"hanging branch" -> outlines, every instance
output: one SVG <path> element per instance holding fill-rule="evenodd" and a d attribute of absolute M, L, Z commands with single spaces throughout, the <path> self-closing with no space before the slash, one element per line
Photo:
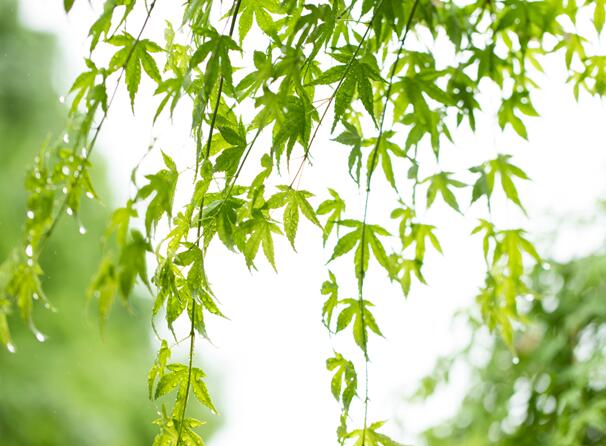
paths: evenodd
<path fill-rule="evenodd" d="M 121 69 L 114 88 L 106 107 L 103 111 L 101 119 L 96 127 L 93 137 L 87 146 L 85 155 L 79 168 L 75 173 L 69 189 L 47 231 L 42 236 L 40 242 L 40 246 L 37 252 L 37 256 L 39 257 L 47 241 L 51 236 L 60 220 L 67 208 L 69 197 L 69 190 L 72 190 L 77 186 L 86 165 L 94 149 L 97 139 L 104 124 L 107 118 L 121 81 L 126 71 L 126 68 L 133 54 L 136 47 L 139 42 L 157 2 L 157 0 L 153 0 L 148 9 L 143 23 L 126 57 Z"/>
<path fill-rule="evenodd" d="M 363 346 L 363 351 L 365 363 L 365 385 L 364 408 L 364 422 L 362 438 L 362 446 L 365 446 L 367 426 L 368 405 L 369 401 L 369 380 L 368 369 L 369 359 L 367 347 L 367 339 L 365 315 L 365 303 L 363 297 L 363 288 L 365 276 L 364 257 L 365 259 L 367 219 L 372 176 L 376 165 L 378 154 L 379 145 L 381 142 L 387 109 L 390 99 L 391 91 L 396 71 L 402 55 L 406 39 L 412 24 L 413 17 L 420 0 L 414 0 L 414 2 L 406 24 L 405 30 L 401 39 L 395 62 L 392 67 L 385 95 L 385 100 L 379 125 L 379 130 L 376 144 L 371 157 L 367 180 L 366 195 L 363 214 L 360 250 L 360 268 L 358 276 L 358 302 L 360 309 L 360 317 L 362 326 Z"/>
<path fill-rule="evenodd" d="M 192 297 L 191 311 L 190 320 L 191 318 L 190 333 L 190 339 L 188 363 L 188 372 L 187 376 L 186 389 L 180 421 L 177 441 L 177 445 L 180 444 L 190 390 L 192 377 L 194 348 L 195 342 L 196 308 L 196 301 Z M 219 84 L 217 98 L 210 124 L 210 128 L 205 156 L 206 161 L 210 156 L 212 137 L 213 133 L 223 89 L 223 77 L 222 75 Z M 229 33 L 229 37 L 233 36 L 238 14 L 241 4 L 241 0 L 236 0 L 234 3 L 230 28 Z M 199 216 L 197 226 L 196 246 L 200 247 L 201 230 L 202 222 L 202 216 L 204 204 L 204 197 L 203 195 L 199 208 Z M 202 271 L 205 276 L 204 261 L 204 252 L 202 258 Z M 196 164 L 196 170 L 195 175 L 198 175 L 198 164 Z"/>

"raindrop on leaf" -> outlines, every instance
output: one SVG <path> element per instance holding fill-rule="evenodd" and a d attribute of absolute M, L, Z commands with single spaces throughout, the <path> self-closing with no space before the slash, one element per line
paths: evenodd
<path fill-rule="evenodd" d="M 69 143 L 69 136 L 66 132 L 63 136 L 63 139 L 64 143 L 67 143 L 65 144 Z"/>
<path fill-rule="evenodd" d="M 514 356 L 512 360 L 512 363 L 515 365 L 519 364 L 520 361 L 519 358 L 520 357 Z"/>
<path fill-rule="evenodd" d="M 15 346 L 11 343 L 10 342 L 6 344 L 7 350 L 11 353 L 15 353 L 16 351 L 16 350 Z"/>
<path fill-rule="evenodd" d="M 25 249 L 25 252 L 26 256 L 31 258 L 33 255 L 33 249 L 32 245 L 27 245 Z"/>
<path fill-rule="evenodd" d="M 64 102 L 65 104 L 65 96 L 60 96 L 59 98 L 59 102 L 63 104 Z"/>
<path fill-rule="evenodd" d="M 72 208 L 67 208 L 66 211 L 67 215 L 72 216 L 74 213 Z"/>
<path fill-rule="evenodd" d="M 26 214 L 28 219 L 34 219 L 34 212 L 30 210 L 28 210 Z"/>
<path fill-rule="evenodd" d="M 85 227 L 84 226 L 80 226 L 79 229 L 79 233 L 82 235 L 86 234 L 86 232 L 87 232 Z"/>

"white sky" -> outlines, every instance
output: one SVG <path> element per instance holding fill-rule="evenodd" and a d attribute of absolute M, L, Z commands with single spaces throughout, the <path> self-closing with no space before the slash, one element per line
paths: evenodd
<path fill-rule="evenodd" d="M 240 257 L 215 249 L 209 255 L 209 275 L 229 321 L 209 321 L 209 329 L 214 345 L 202 344 L 197 351 L 219 379 L 218 405 L 225 419 L 224 428 L 208 443 L 212 446 L 251 444 L 282 446 L 287 438 L 289 446 L 331 443 L 338 422 L 339 410 L 329 391 L 330 377 L 323 364 L 331 352 L 331 343 L 320 321 L 321 305 L 320 284 L 325 278 L 329 251 L 322 251 L 319 231 L 303 223 L 297 238 L 298 255 L 284 243 L 277 244 L 278 276 L 262 261 L 259 272 L 250 275 Z M 371 340 L 371 420 L 390 419 L 385 429 L 398 441 L 415 442 L 414 435 L 430 423 L 454 413 L 461 391 L 456 389 L 422 407 L 407 406 L 401 399 L 414 390 L 417 380 L 430 370 L 436 358 L 465 341 L 467 329 L 451 325 L 453 312 L 470 304 L 483 277 L 480 241 L 468 235 L 482 207 L 475 204 L 464 218 L 446 209 L 434 209 L 423 217 L 437 224 L 445 256 L 430 256 L 426 273 L 429 287 L 414 286 L 410 297 L 404 301 L 397 286 L 392 286 L 378 274 L 369 274 L 367 285 L 369 297 L 379 304 L 375 314 L 386 338 Z M 474 136 L 467 130 L 455 131 L 455 145 L 443 145 L 444 166 L 458 172 L 502 152 L 515 154 L 514 161 L 534 179 L 519 191 L 530 214 L 527 221 L 512 205 L 501 202 L 494 219 L 501 225 L 522 225 L 531 230 L 535 240 L 543 240 L 561 217 L 589 215 L 606 190 L 605 109 L 600 101 L 583 94 L 576 104 L 571 87 L 564 84 L 565 74 L 553 60 L 548 60 L 546 74 L 536 76 L 543 89 L 532 96 L 535 107 L 543 117 L 526 120 L 531 141 L 523 142 L 510 130 L 500 133 L 493 112 L 478 116 L 478 132 Z M 98 150 L 108 159 L 115 196 L 121 203 L 132 190 L 129 185 L 130 168 L 139 160 L 154 136 L 158 138 L 159 146 L 176 159 L 181 169 L 192 163 L 188 112 L 176 113 L 174 120 L 151 129 L 151 121 L 158 99 L 151 100 L 151 86 L 144 82 L 136 103 L 136 117 L 132 116 L 125 89 L 121 89 L 102 133 Z M 82 57 L 88 54 L 87 32 L 94 16 L 86 1 L 77 2 L 73 12 L 66 18 L 60 0 L 21 0 L 22 16 L 29 25 L 56 33 L 64 56 L 56 69 L 58 90 L 65 92 L 82 67 Z M 355 210 L 359 197 L 345 175 L 335 176 L 333 165 L 343 165 L 343 147 L 331 142 L 325 128 L 317 141 L 314 169 L 306 168 L 301 186 L 325 196 L 325 185 L 348 190 Z M 604 238 L 602 233 L 572 226 L 561 232 L 555 243 L 543 251 L 562 259 L 589 252 Z M 162 36 L 165 17 L 174 17 L 178 9 L 160 0 L 148 30 L 151 36 Z M 380 222 L 396 204 L 395 200 L 381 203 L 382 198 L 393 196 L 377 187 L 369 219 Z M 353 288 L 352 268 L 344 261 L 331 266 L 342 279 L 345 293 Z M 347 344 L 335 339 L 333 346 L 351 357 L 358 353 Z M 154 158 L 145 168 L 154 169 Z"/>

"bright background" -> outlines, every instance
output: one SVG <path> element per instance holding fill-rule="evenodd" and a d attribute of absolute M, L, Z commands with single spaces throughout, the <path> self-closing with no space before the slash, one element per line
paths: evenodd
<path fill-rule="evenodd" d="M 326 275 L 325 263 L 330 253 L 322 250 L 318 231 L 304 224 L 298 236 L 297 255 L 285 243 L 277 246 L 278 276 L 263 262 L 258 272 L 248 273 L 242 259 L 222 250 L 210 253 L 209 275 L 229 320 L 209 321 L 209 331 L 213 344 L 198 344 L 197 354 L 217 379 L 212 386 L 224 424 L 209 443 L 214 446 L 242 444 L 289 445 L 325 444 L 333 436 L 338 420 L 338 408 L 329 391 L 330 378 L 323 363 L 331 353 L 331 344 L 344 353 L 358 354 L 345 345 L 329 339 L 320 319 L 323 298 L 318 290 Z M 542 90 L 533 94 L 533 102 L 542 117 L 526 119 L 530 141 L 521 141 L 511 130 L 499 131 L 490 89 L 484 92 L 485 113 L 479 116 L 476 135 L 465 130 L 455 131 L 456 145 L 443 145 L 444 164 L 459 172 L 501 152 L 514 154 L 514 162 L 528 173 L 533 181 L 521 186 L 520 194 L 529 213 L 526 219 L 513 205 L 502 202 L 494 219 L 502 226 L 525 226 L 546 255 L 562 260 L 590 252 L 603 237 L 602 232 L 577 228 L 575 219 L 590 215 L 606 191 L 606 149 L 604 142 L 605 106 L 598 100 L 582 94 L 577 104 L 558 60 L 546 60 L 546 74 L 536 74 Z M 378 304 L 376 316 L 386 338 L 371 341 L 371 388 L 370 419 L 392 419 L 385 429 L 400 441 L 414 442 L 414 435 L 429 425 L 454 413 L 465 390 L 465 370 L 457 371 L 454 388 L 421 407 L 408 404 L 403 399 L 414 391 L 419 378 L 430 371 L 437 357 L 463 344 L 469 334 L 466 327 L 452 324 L 454 312 L 471 304 L 484 275 L 480 241 L 468 235 L 478 216 L 483 215 L 475 206 L 463 218 L 448 210 L 433 210 L 425 216 L 439 225 L 439 236 L 446 255 L 429 257 L 426 276 L 430 286 L 416 285 L 406 301 L 397 287 L 370 273 L 367 284 L 368 293 Z M 177 160 L 180 168 L 189 166 L 193 146 L 189 138 L 188 113 L 177 113 L 172 122 L 161 118 L 161 125 L 151 129 L 151 118 L 157 104 L 150 86 L 143 84 L 132 116 L 126 91 L 122 88 L 101 134 L 98 150 L 107 161 L 111 194 L 104 200 L 122 203 L 133 191 L 129 183 L 130 170 L 153 141 Z M 67 17 L 60 0 L 21 0 L 21 18 L 27 26 L 56 34 L 62 55 L 56 62 L 53 80 L 58 91 L 65 95 L 88 53 L 87 31 L 97 11 L 81 0 Z M 306 169 L 301 186 L 324 196 L 325 178 L 333 178 L 334 159 L 343 166 L 339 144 L 324 144 L 330 135 L 320 131 L 314 167 Z M 159 1 L 148 30 L 150 36 L 162 36 L 165 18 L 176 18 L 179 8 L 166 1 Z M 383 193 L 378 187 L 369 219 L 384 220 L 395 201 L 380 203 Z M 360 198 L 344 175 L 328 186 L 349 191 L 354 211 Z M 352 276 L 350 266 L 337 263 L 331 267 L 343 277 Z M 152 156 L 144 166 L 151 171 L 158 161 Z M 145 386 L 145 375 L 141 375 L 139 384 Z M 351 284 L 342 284 L 346 292 Z"/>

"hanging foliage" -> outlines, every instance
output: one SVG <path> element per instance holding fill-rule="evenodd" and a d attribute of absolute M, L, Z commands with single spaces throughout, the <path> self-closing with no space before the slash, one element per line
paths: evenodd
<path fill-rule="evenodd" d="M 582 90 L 594 95 L 606 94 L 606 56 L 593 53 L 586 37 L 561 23 L 573 21 L 586 9 L 592 13 L 597 33 L 604 25 L 605 1 L 519 0 L 327 0 L 306 3 L 302 0 L 235 0 L 231 3 L 196 0 L 181 2 L 182 21 L 166 24 L 164 39 L 154 41 L 147 28 L 161 0 L 105 0 L 100 16 L 89 29 L 90 55 L 71 89 L 71 106 L 65 136 L 41 150 L 27 176 L 28 208 L 23 241 L 0 269 L 0 342 L 14 352 L 9 326 L 15 312 L 34 328 L 33 306 L 47 301 L 41 285 L 41 255 L 61 218 L 78 218 L 82 197 L 97 200 L 90 175 L 91 157 L 117 93 L 125 88 L 136 115 L 143 81 L 155 84 L 155 120 L 170 119 L 178 108 L 191 111 L 190 165 L 177 166 L 167 147 L 162 147 L 163 167 L 140 178 L 135 165 L 132 182 L 138 188 L 124 206 L 115 210 L 104 236 L 104 257 L 88 291 L 104 322 L 117 296 L 126 303 L 136 283 L 143 284 L 154 298 L 153 324 L 165 323 L 175 337 L 174 324 L 178 318 L 188 319 L 189 357 L 185 364 L 171 361 L 170 343 L 164 339 L 148 377 L 150 399 L 162 401 L 155 445 L 202 445 L 198 420 L 188 417 L 188 406 L 195 401 L 215 411 L 204 373 L 194 362 L 195 345 L 208 336 L 205 323 L 208 317 L 224 317 L 206 271 L 211 243 L 239 253 L 248 269 L 259 268 L 263 258 L 278 271 L 275 244 L 284 237 L 295 249 L 298 229 L 305 223 L 318 227 L 317 242 L 327 246 L 329 262 L 351 262 L 353 270 L 337 280 L 356 284 L 357 296 L 342 296 L 333 271 L 320 290 L 327 298 L 321 314 L 329 333 L 351 337 L 361 356 L 349 359 L 336 352 L 326 363 L 333 376 L 330 389 L 343 408 L 336 436 L 340 445 L 399 445 L 381 432 L 384 421 L 369 419 L 369 347 L 382 333 L 372 308 L 382 303 L 364 287 L 369 268 L 379 271 L 408 295 L 417 281 L 423 283 L 427 249 L 443 252 L 439 239 L 440 225 L 425 219 L 420 211 L 439 206 L 461 214 L 474 202 L 486 207 L 487 215 L 473 232 L 482 235 L 487 277 L 477 297 L 484 323 L 513 349 L 513 323 L 521 320 L 516 300 L 530 292 L 525 273 L 542 260 L 521 228 L 501 228 L 490 212 L 497 191 L 524 211 L 517 185 L 528 178 L 508 153 L 456 173 L 439 168 L 444 142 L 453 141 L 453 130 L 463 125 L 476 130 L 476 114 L 480 112 L 479 86 L 489 83 L 499 91 L 498 125 L 527 139 L 525 116 L 537 116 L 531 98 L 543 56 L 558 53 L 576 95 Z M 321 161 L 327 140 L 321 141 L 321 128 L 333 135 L 335 148 L 348 148 L 346 161 L 330 170 L 349 174 L 361 193 L 361 206 L 350 206 L 357 198 L 347 197 L 327 178 L 327 198 L 323 203 L 302 187 L 312 159 Z M 386 218 L 370 222 L 369 203 L 377 198 Z M 393 200 L 372 195 L 374 184 L 384 182 L 393 192 Z M 175 194 L 181 190 L 191 194 L 185 205 L 175 205 Z M 361 404 L 363 419 L 351 419 L 351 405 Z M 107 64 L 98 55 L 102 48 L 113 53 Z M 74 0 L 64 0 L 66 12 L 75 7 Z M 240 179 L 245 171 L 252 181 Z"/>

